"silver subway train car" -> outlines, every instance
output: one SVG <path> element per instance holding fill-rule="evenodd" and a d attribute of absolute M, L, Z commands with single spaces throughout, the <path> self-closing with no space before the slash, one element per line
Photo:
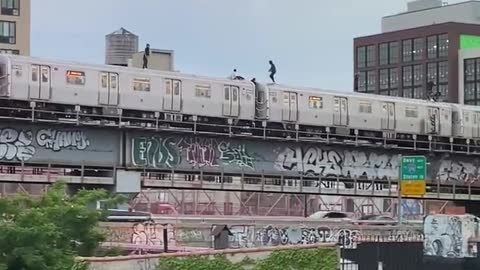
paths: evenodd
<path fill-rule="evenodd" d="M 413 136 L 471 139 L 475 140 L 480 139 L 480 111 L 477 107 L 385 96 L 354 93 L 335 92 L 318 89 L 287 86 L 275 84 L 264 84 L 247 81 L 222 79 L 172 72 L 164 72 L 152 70 L 49 60 L 22 56 L 0 55 L 0 94 L 2 107 L 53 110 L 59 112 L 75 112 L 100 116 L 119 115 L 123 117 L 154 118 L 182 122 L 202 122 L 218 124 L 285 129 L 311 129 L 334 134 L 340 132 L 380 137 L 389 136 Z"/>

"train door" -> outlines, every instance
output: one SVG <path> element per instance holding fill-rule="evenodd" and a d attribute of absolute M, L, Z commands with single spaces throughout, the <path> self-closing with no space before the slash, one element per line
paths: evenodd
<path fill-rule="evenodd" d="M 119 99 L 119 77 L 117 73 L 105 72 L 100 72 L 99 99 L 99 104 L 103 105 L 114 106 L 118 105 Z"/>
<path fill-rule="evenodd" d="M 382 108 L 381 121 L 382 121 L 381 125 L 383 130 L 394 130 L 395 128 L 395 104 L 390 102 L 386 102 L 382 104 Z"/>
<path fill-rule="evenodd" d="M 334 116 L 333 121 L 334 125 L 341 126 L 347 126 L 348 124 L 348 102 L 347 98 L 343 97 L 334 97 Z"/>
<path fill-rule="evenodd" d="M 9 96 L 10 94 L 9 88 L 10 88 L 9 82 L 9 78 L 10 74 L 8 72 L 7 65 L 3 63 L 1 63 L 0 66 L 0 96 Z"/>
<path fill-rule="evenodd" d="M 439 108 L 433 107 L 428 107 L 428 118 L 426 122 L 426 129 L 427 133 L 432 134 L 439 134 L 440 132 L 440 112 Z"/>
<path fill-rule="evenodd" d="M 474 112 L 473 114 L 472 137 L 477 138 L 479 138 L 480 136 L 480 112 Z"/>
<path fill-rule="evenodd" d="M 46 100 L 50 99 L 51 85 L 51 70 L 49 66 L 41 65 L 31 65 L 30 78 L 30 84 L 29 95 L 31 99 L 37 99 Z"/>
<path fill-rule="evenodd" d="M 297 121 L 298 111 L 297 93 L 291 92 L 283 92 L 283 100 L 282 119 L 285 121 L 290 121 L 294 122 Z"/>
<path fill-rule="evenodd" d="M 180 80 L 166 79 L 165 82 L 165 93 L 163 101 L 163 106 L 164 110 L 169 111 L 180 111 L 181 109 L 182 86 L 182 85 Z"/>
<path fill-rule="evenodd" d="M 225 85 L 224 88 L 223 115 L 227 116 L 232 116 L 237 117 L 239 116 L 240 104 L 239 97 L 240 99 L 239 87 L 235 86 L 229 86 Z"/>

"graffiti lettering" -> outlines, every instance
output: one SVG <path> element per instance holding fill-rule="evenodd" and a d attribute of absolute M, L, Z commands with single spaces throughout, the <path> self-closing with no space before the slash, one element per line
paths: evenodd
<path fill-rule="evenodd" d="M 177 240 L 180 242 L 186 242 L 190 243 L 195 242 L 203 242 L 207 239 L 201 231 L 196 229 L 180 229 L 182 230 L 177 230 L 176 237 L 177 235 Z"/>
<path fill-rule="evenodd" d="M 147 138 L 143 137 L 144 138 L 134 138 L 132 141 L 132 161 L 135 166 L 150 167 L 158 168 L 165 167 L 170 168 L 180 163 L 181 159 L 174 140 L 170 138 L 165 139 L 154 137 Z"/>
<path fill-rule="evenodd" d="M 132 228 L 131 239 L 131 243 L 137 245 L 142 246 L 133 253 L 142 254 L 148 252 L 143 247 L 148 246 L 162 246 L 165 241 L 173 242 L 169 240 L 171 239 L 175 239 L 173 234 L 173 230 L 168 229 L 168 235 L 169 239 L 165 239 L 164 240 L 163 234 L 164 226 L 153 222 L 146 222 L 142 223 L 135 223 Z"/>
<path fill-rule="evenodd" d="M 229 143 L 223 142 L 217 143 L 216 139 L 191 137 L 179 138 L 171 137 L 167 138 L 153 137 L 140 137 L 132 139 L 132 161 L 135 166 L 162 168 L 173 168 L 178 166 L 191 167 L 198 168 L 209 167 L 207 168 L 218 167 L 221 165 L 232 165 L 254 169 L 254 159 L 247 151 L 246 146 L 242 144 L 234 146 Z"/>
<path fill-rule="evenodd" d="M 398 178 L 398 171 L 399 165 L 398 156 L 378 155 L 374 153 L 367 154 L 363 152 L 353 151 L 346 151 L 342 152 L 330 150 L 324 150 L 318 147 L 310 147 L 305 150 L 300 147 L 295 148 L 288 148 L 278 154 L 275 165 L 276 169 L 282 171 L 295 171 L 309 176 L 318 175 L 327 177 L 330 176 L 339 176 L 352 178 L 355 177 L 361 179 L 375 179 Z"/>
<path fill-rule="evenodd" d="M 206 166 L 210 167 L 214 166 L 218 166 L 217 162 L 216 149 L 216 142 L 212 139 L 190 138 L 184 138 L 178 146 L 181 150 L 185 151 L 185 156 L 187 162 L 195 167 L 199 167 L 200 168 Z"/>
<path fill-rule="evenodd" d="M 1 130 L 0 131 L 0 159 L 5 160 L 12 160 L 16 159 L 22 161 L 26 161 L 31 159 L 35 154 L 36 150 L 34 146 L 32 146 L 32 131 L 18 131 L 14 129 L 6 128 Z"/>
<path fill-rule="evenodd" d="M 254 158 L 250 156 L 247 152 L 245 145 L 232 146 L 228 143 L 223 142 L 218 145 L 218 149 L 221 154 L 220 158 L 224 163 L 229 164 L 235 164 L 240 167 L 246 167 L 251 169 L 255 169 L 254 164 Z"/>
<path fill-rule="evenodd" d="M 453 181 L 466 183 L 466 184 L 470 183 L 474 183 L 478 181 L 479 177 L 477 173 L 478 169 L 473 165 L 471 163 L 465 162 L 446 160 L 442 160 L 439 167 L 437 175 L 437 179 L 442 182 L 449 182 Z"/>
<path fill-rule="evenodd" d="M 63 148 L 73 147 L 78 150 L 84 150 L 91 144 L 84 131 L 66 131 L 51 129 L 42 129 L 37 132 L 36 138 L 38 145 L 54 151 L 59 151 Z"/>

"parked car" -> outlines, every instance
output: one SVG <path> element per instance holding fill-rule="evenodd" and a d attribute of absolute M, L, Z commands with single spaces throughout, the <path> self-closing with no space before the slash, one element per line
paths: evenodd
<path fill-rule="evenodd" d="M 394 225 L 398 222 L 394 218 L 389 216 L 383 215 L 365 215 L 358 219 L 353 222 L 354 224 L 361 225 Z"/>

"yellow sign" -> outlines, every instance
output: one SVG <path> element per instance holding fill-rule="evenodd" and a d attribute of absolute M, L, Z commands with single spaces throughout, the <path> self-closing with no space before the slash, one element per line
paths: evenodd
<path fill-rule="evenodd" d="M 418 181 L 402 181 L 401 184 L 401 195 L 404 196 L 412 195 L 413 196 L 421 196 L 425 194 L 426 192 L 426 182 L 424 181 L 420 181 L 416 180 Z"/>

